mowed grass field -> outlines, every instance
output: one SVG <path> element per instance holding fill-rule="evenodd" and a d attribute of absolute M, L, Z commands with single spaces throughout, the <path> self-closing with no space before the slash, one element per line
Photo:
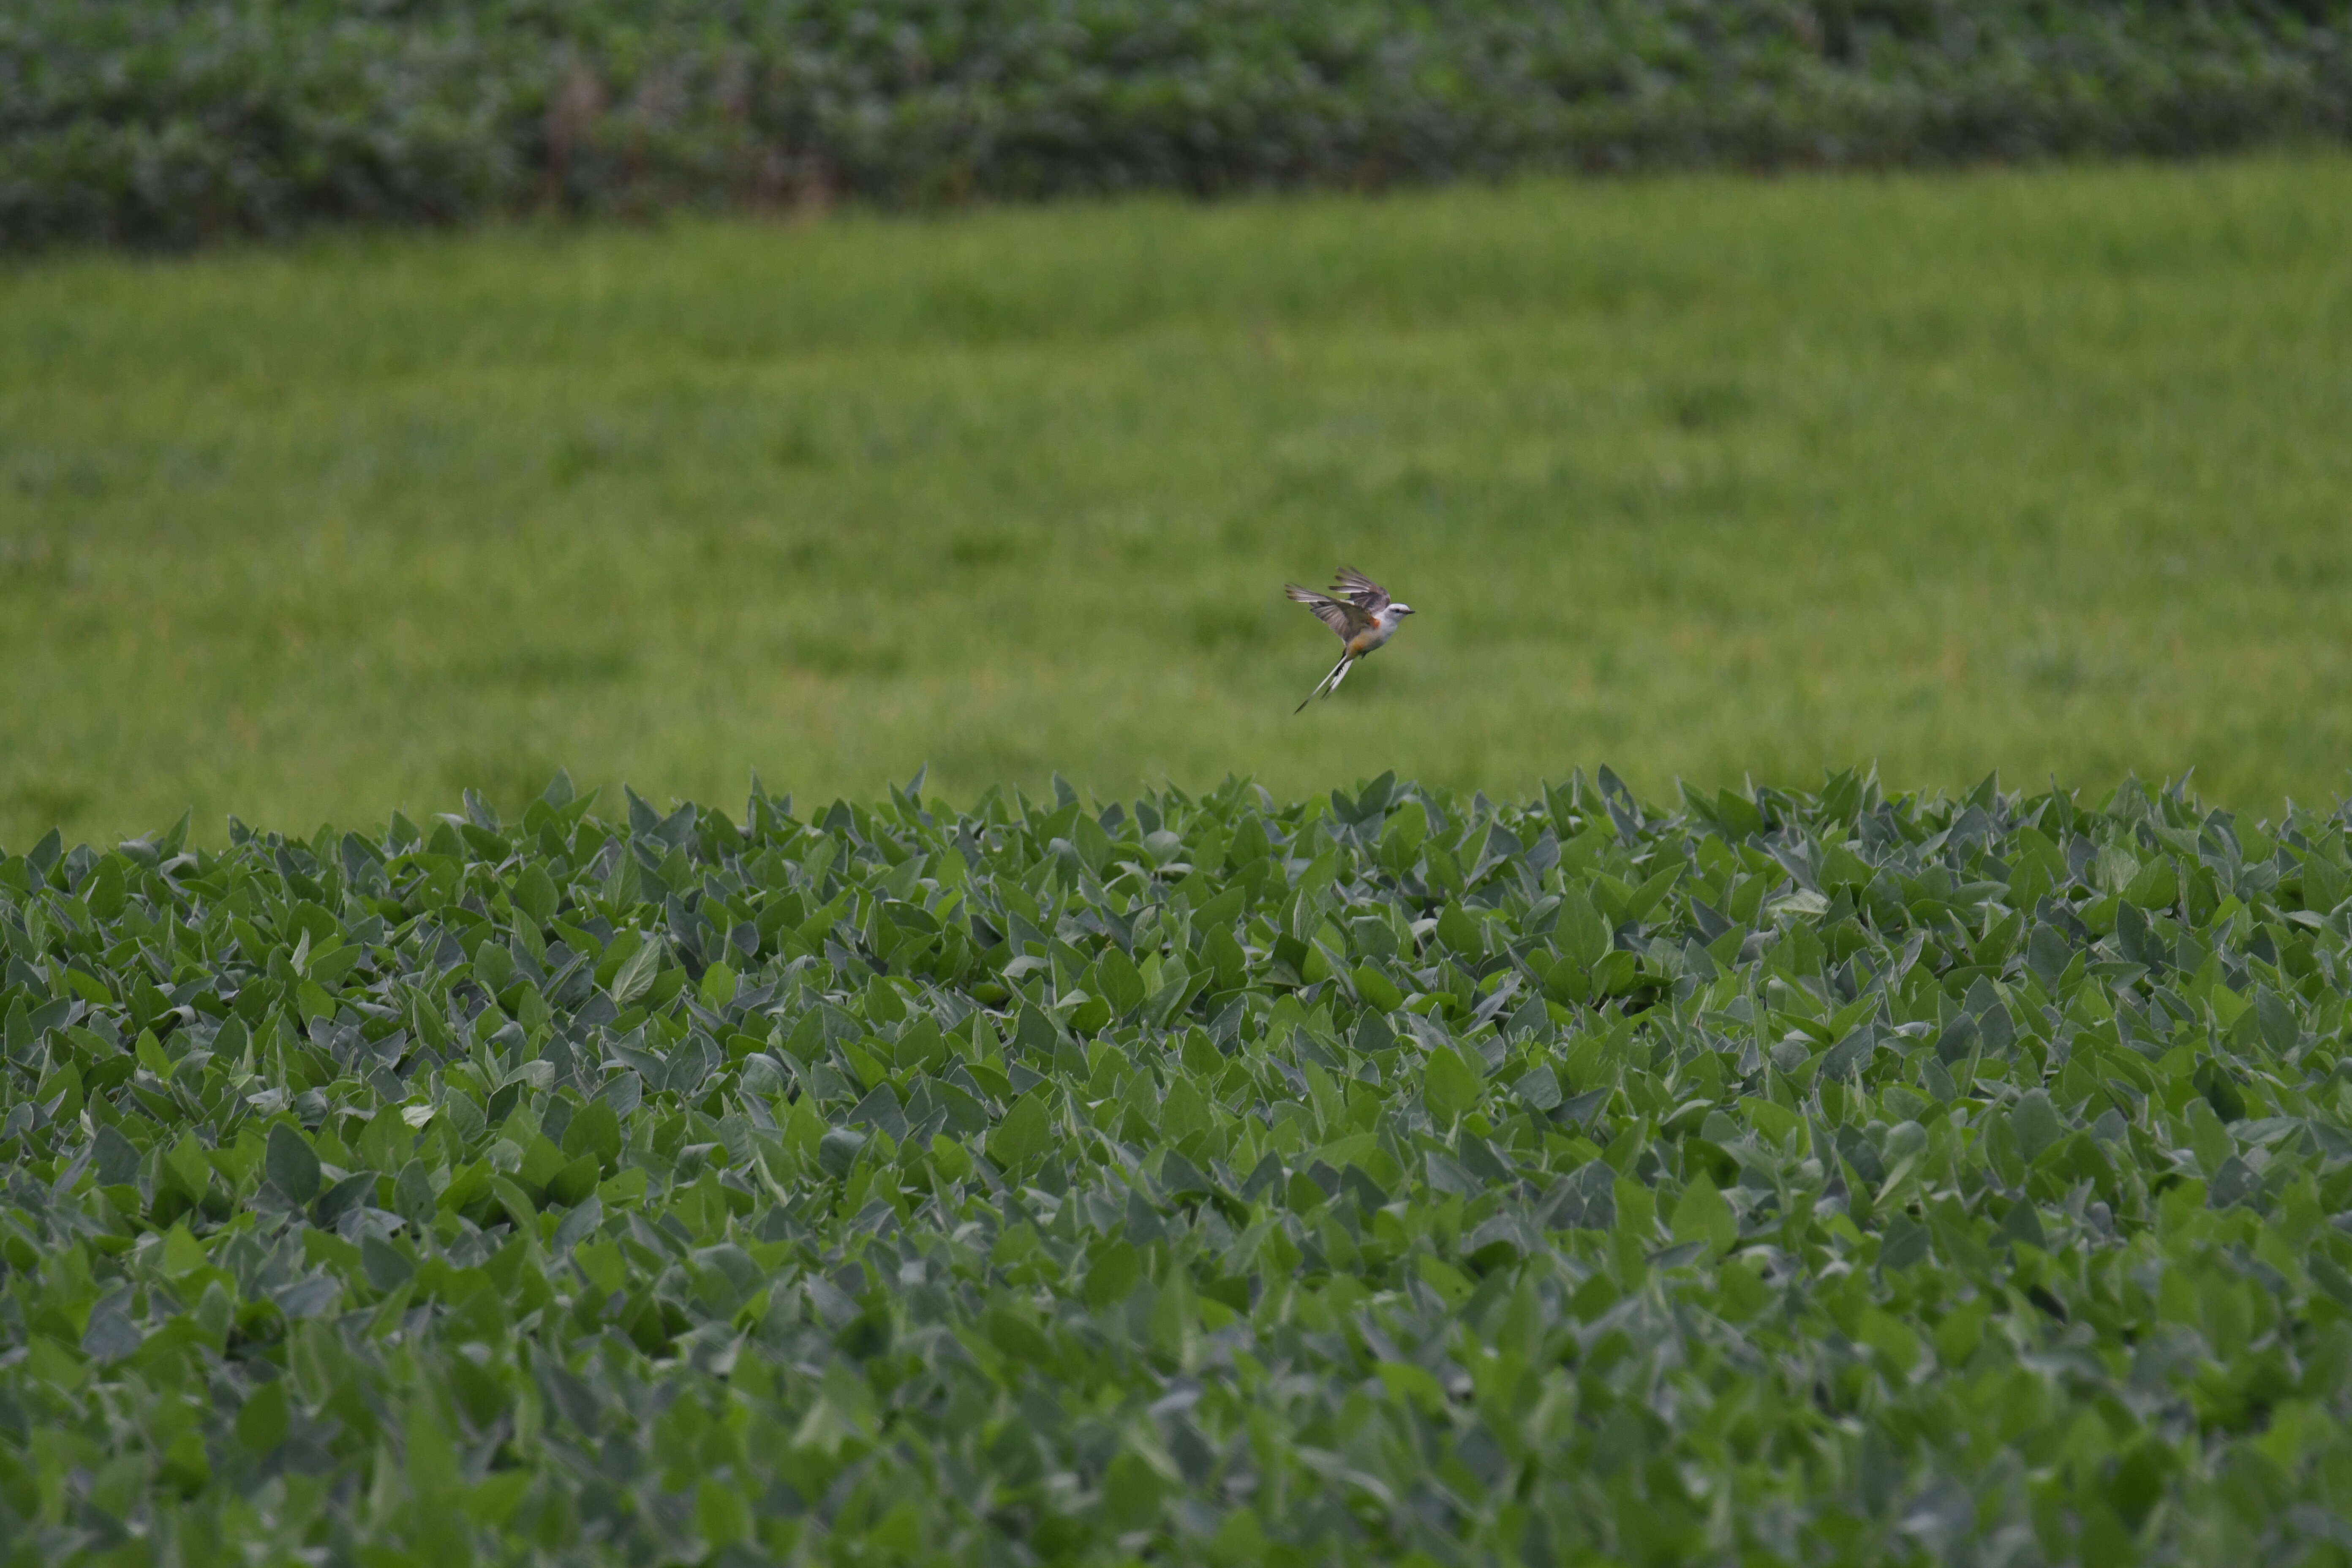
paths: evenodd
<path fill-rule="evenodd" d="M 173 261 L 68 257 L 0 271 L 0 844 L 137 831 L 195 808 L 198 837 L 218 842 L 226 813 L 291 828 L 452 807 L 469 784 L 511 810 L 555 771 L 663 798 L 735 799 L 751 773 L 808 802 L 929 769 L 935 795 L 1064 775 L 1103 793 L 1251 773 L 1282 795 L 1383 772 L 1505 793 L 1606 761 L 1643 792 L 1875 762 L 1891 787 L 2196 774 L 2204 795 L 2254 812 L 2338 793 L 2352 750 L 2352 159 L 2317 155 L 2240 163 L 1874 178 L 1539 183 L 1394 196 L 1171 204 L 333 239 Z M 1348 562 L 1423 612 L 1330 702 L 1291 716 L 1337 645 L 1278 589 Z"/>

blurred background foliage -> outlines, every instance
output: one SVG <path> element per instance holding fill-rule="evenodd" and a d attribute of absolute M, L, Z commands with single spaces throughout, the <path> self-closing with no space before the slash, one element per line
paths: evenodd
<path fill-rule="evenodd" d="M 1543 5 L 1482 0 L 1213 0 L 1138 6 L 1122 0 L 16 0 L 0 12 L 0 247 L 86 240 L 172 246 L 337 220 L 444 222 L 533 209 L 637 213 L 683 204 L 798 205 L 846 196 L 896 205 L 1139 190 L 1209 193 L 1318 184 L 1360 187 L 1535 169 L 1915 164 L 2074 154 L 2187 155 L 2283 140 L 2340 139 L 2352 122 L 2347 0 L 1593 0 Z"/>

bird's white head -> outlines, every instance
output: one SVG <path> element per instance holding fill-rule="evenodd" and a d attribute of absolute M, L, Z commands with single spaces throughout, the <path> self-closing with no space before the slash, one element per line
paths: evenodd
<path fill-rule="evenodd" d="M 1388 607 L 1392 618 L 1397 619 L 1414 614 L 1413 608 L 1407 604 L 1393 604 Z"/>

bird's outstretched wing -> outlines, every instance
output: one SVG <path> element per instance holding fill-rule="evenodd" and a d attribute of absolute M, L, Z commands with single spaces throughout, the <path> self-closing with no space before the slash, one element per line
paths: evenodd
<path fill-rule="evenodd" d="M 1333 595 L 1356 605 L 1369 616 L 1375 615 L 1391 602 L 1389 595 L 1381 586 L 1352 568 L 1341 568 L 1337 574 Z"/>
<path fill-rule="evenodd" d="M 1307 605 L 1344 642 L 1372 624 L 1372 615 L 1355 603 L 1324 595 L 1295 584 L 1285 584 L 1285 595 L 1293 601 Z"/>

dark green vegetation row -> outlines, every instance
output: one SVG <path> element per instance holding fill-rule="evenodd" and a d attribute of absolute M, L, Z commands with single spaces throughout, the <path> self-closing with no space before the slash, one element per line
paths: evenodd
<path fill-rule="evenodd" d="M 169 245 L 330 220 L 442 221 L 543 205 L 626 211 L 696 201 L 794 202 L 844 194 L 897 203 L 1141 189 L 1188 191 L 1432 179 L 1517 168 L 1897 163 L 2088 153 L 2179 155 L 2283 138 L 2340 137 L 2352 126 L 2352 9 L 2344 0 L 2120 4 L 2106 0 L 1592 0 L 1410 5 L 1392 0 L 1208 0 L 1181 8 L 1105 0 L 780 0 L 747 5 L 726 0 L 395 0 L 357 7 L 335 0 L 18 0 L 0 15 L 0 246 L 90 239 Z"/>
<path fill-rule="evenodd" d="M 1375 784 L 1280 809 L 1250 786 L 1096 808 L 992 797 L 960 815 L 904 793 L 801 818 L 755 789 L 745 825 L 693 805 L 600 822 L 562 779 L 512 827 L 488 811 L 305 842 L 242 830 L 217 854 L 162 837 L 0 859 L 8 1175 L 0 1249 L 0 1547 L 10 1563 L 565 1562 L 1356 1560 L 1674 1563 L 2344 1561 L 2352 1451 L 2340 1428 L 2352 1373 L 2352 1143 L 2342 1062 L 2352 887 L 2341 816 L 2298 811 L 2274 832 L 2127 784 L 2103 811 L 2064 795 L 1894 798 L 1849 773 L 1811 797 L 1766 789 L 1644 810 L 1607 773 L 1514 805 Z"/>

